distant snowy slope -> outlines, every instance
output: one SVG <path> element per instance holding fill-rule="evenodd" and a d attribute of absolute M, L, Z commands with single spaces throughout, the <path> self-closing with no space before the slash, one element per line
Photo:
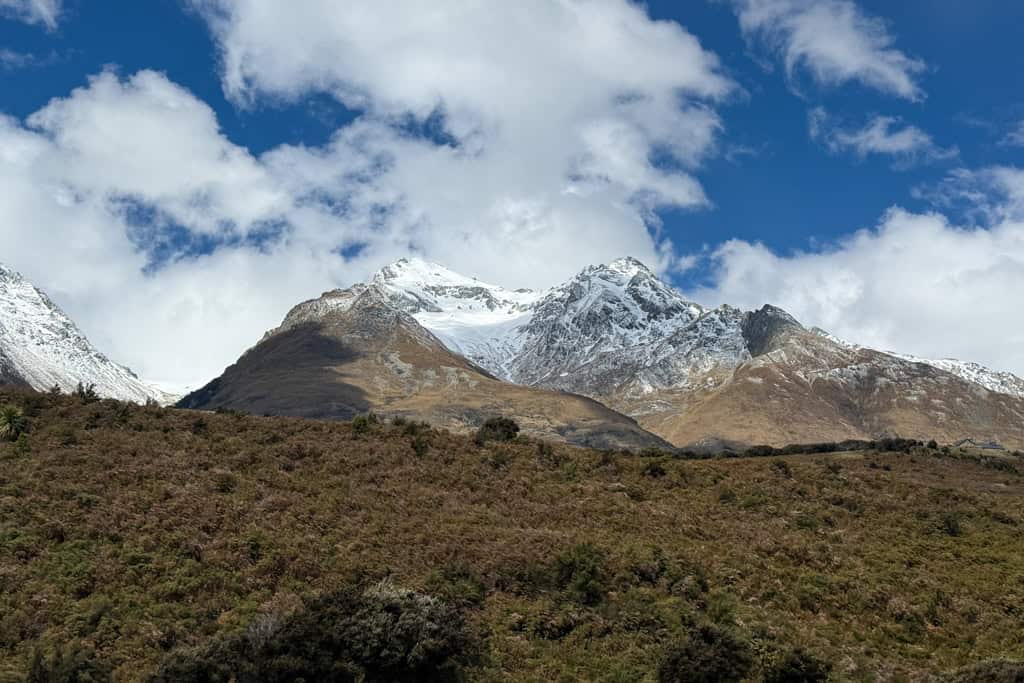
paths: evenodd
<path fill-rule="evenodd" d="M 143 382 L 128 369 L 113 362 L 96 350 L 67 315 L 42 292 L 17 273 L 0 264 L 0 381 L 26 384 L 38 390 L 47 390 L 56 385 L 65 391 L 71 391 L 80 383 L 93 384 L 101 396 L 142 403 L 150 399 L 165 403 L 172 402 L 175 397 Z"/>
<path fill-rule="evenodd" d="M 884 350 L 885 354 L 911 362 L 924 364 L 944 371 L 997 393 L 1004 394 L 1024 399 L 1024 379 L 1009 372 L 994 370 L 974 362 L 947 358 L 943 359 L 930 359 Z M 838 338 L 818 328 L 814 328 L 814 332 L 850 349 L 867 348 Z"/>

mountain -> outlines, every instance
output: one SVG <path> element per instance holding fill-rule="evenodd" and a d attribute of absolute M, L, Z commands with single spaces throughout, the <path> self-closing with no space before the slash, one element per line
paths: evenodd
<path fill-rule="evenodd" d="M 462 280 L 441 286 L 422 281 L 408 291 L 388 285 L 385 271 L 372 282 L 330 292 L 292 308 L 280 326 L 270 332 L 219 377 L 181 401 L 179 407 L 203 409 L 228 408 L 255 413 L 345 420 L 370 411 L 389 417 L 403 416 L 462 431 L 474 428 L 490 416 L 512 416 L 528 434 L 557 441 L 608 448 L 668 447 L 666 442 L 640 428 L 636 422 L 591 399 L 568 393 L 513 384 L 501 380 L 450 348 L 403 309 L 428 310 L 463 300 L 466 311 L 484 317 L 489 303 L 496 311 L 495 293 Z"/>
<path fill-rule="evenodd" d="M 587 268 L 563 284 L 544 291 L 510 290 L 473 279 L 419 259 L 404 259 L 376 273 L 370 285 L 382 291 L 388 304 L 411 315 L 449 348 L 505 381 L 586 395 L 636 419 L 641 426 L 680 446 L 708 439 L 772 444 L 895 435 L 952 440 L 971 436 L 1018 446 L 1024 443 L 1024 380 L 967 362 L 923 360 L 851 345 L 819 330 L 808 330 L 782 309 L 767 305 L 756 311 L 744 311 L 725 305 L 710 310 L 686 299 L 635 259 L 626 258 Z"/>
<path fill-rule="evenodd" d="M 151 399 L 163 403 L 173 402 L 174 397 L 141 381 L 131 370 L 113 362 L 95 348 L 65 313 L 42 292 L 16 272 L 0 264 L 0 383 L 30 387 L 44 392 L 57 385 L 66 392 L 71 391 L 80 383 L 94 386 L 100 396 L 142 403 Z"/>

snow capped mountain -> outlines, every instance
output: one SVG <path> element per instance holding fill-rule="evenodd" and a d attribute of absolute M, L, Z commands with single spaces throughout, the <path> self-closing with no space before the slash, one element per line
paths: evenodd
<path fill-rule="evenodd" d="M 26 385 L 43 392 L 56 385 L 65 391 L 71 391 L 80 383 L 93 385 L 100 396 L 140 402 L 152 399 L 164 403 L 172 402 L 174 397 L 143 382 L 128 369 L 113 362 L 94 348 L 83 334 L 59 307 L 18 273 L 0 264 L 0 381 Z"/>
<path fill-rule="evenodd" d="M 511 290 L 456 273 L 440 265 L 415 258 L 403 259 L 379 271 L 368 286 L 380 288 L 389 304 L 410 314 L 451 349 L 503 379 L 516 383 L 562 389 L 600 398 L 616 391 L 637 397 L 658 390 L 713 385 L 719 375 L 771 350 L 791 331 L 807 331 L 785 311 L 769 305 L 749 314 L 726 305 L 710 310 L 686 299 L 635 258 L 625 257 L 607 264 L 588 267 L 566 282 L 543 291 Z M 929 365 L 996 392 L 1024 398 L 1024 380 L 1009 373 L 992 371 L 975 363 L 949 360 L 934 361 L 889 353 L 894 357 Z M 811 332 L 851 351 L 861 348 L 816 329 Z"/>
<path fill-rule="evenodd" d="M 849 344 L 818 330 L 808 330 L 785 311 L 769 305 L 747 312 L 725 305 L 710 310 L 688 300 L 635 259 L 625 258 L 586 268 L 562 284 L 543 290 L 513 290 L 481 281 L 419 259 L 403 259 L 379 271 L 370 281 L 299 304 L 264 341 L 278 341 L 261 349 L 264 355 L 285 344 L 289 329 L 302 334 L 304 354 L 315 348 L 342 362 L 345 371 L 327 376 L 353 383 L 372 405 L 391 406 L 412 396 L 423 411 L 441 410 L 446 420 L 462 409 L 467 416 L 515 404 L 537 416 L 570 399 L 564 392 L 581 395 L 633 419 L 639 427 L 680 447 L 709 438 L 735 442 L 780 444 L 892 435 L 953 440 L 967 436 L 1024 445 L 1024 402 L 1020 393 L 1024 380 L 967 363 L 910 359 Z M 450 404 L 465 391 L 458 382 L 440 389 L 438 383 L 462 358 L 476 398 L 458 410 Z M 396 329 L 415 344 L 392 348 L 379 346 Z M 543 400 L 516 390 L 547 390 Z M 327 341 L 315 341 L 318 328 Z M 505 383 L 479 373 L 480 368 Z"/>

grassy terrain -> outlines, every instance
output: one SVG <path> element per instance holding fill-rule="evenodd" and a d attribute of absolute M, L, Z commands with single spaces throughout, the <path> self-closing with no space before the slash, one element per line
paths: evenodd
<path fill-rule="evenodd" d="M 919 680 L 988 658 L 1024 656 L 1024 461 L 921 448 L 909 453 L 856 452 L 760 458 L 689 460 L 604 453 L 527 441 L 473 443 L 473 439 L 412 424 L 337 423 L 195 412 L 11 392 L 0 392 L 0 403 L 19 406 L 29 429 L 21 440 L 0 444 L 0 681 L 23 679 L 35 657 L 45 662 L 71 647 L 122 681 L 145 680 L 184 647 L 205 647 L 291 613 L 346 586 L 385 584 L 440 598 L 466 621 L 466 652 L 456 657 L 461 674 L 472 681 L 655 680 L 701 628 L 731 634 L 750 656 L 749 679 L 759 680 L 798 646 L 831 668 L 831 681 Z M 365 598 L 346 594 L 347 606 Z"/>

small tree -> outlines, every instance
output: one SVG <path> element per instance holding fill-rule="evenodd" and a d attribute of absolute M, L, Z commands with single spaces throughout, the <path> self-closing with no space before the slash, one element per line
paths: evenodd
<path fill-rule="evenodd" d="M 91 403 L 99 400 L 99 396 L 93 383 L 85 384 L 79 382 L 76 387 L 74 394 L 84 403 Z"/>
<path fill-rule="evenodd" d="M 7 404 L 0 408 L 0 439 L 8 441 L 16 441 L 27 429 L 27 422 L 21 409 L 15 406 Z"/>

